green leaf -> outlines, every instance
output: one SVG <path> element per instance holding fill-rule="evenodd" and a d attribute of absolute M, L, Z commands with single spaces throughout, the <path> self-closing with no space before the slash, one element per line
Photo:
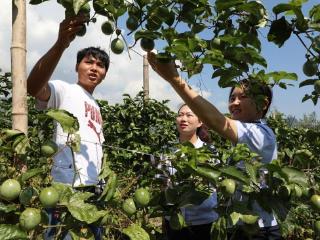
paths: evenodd
<path fill-rule="evenodd" d="M 288 182 L 289 183 L 295 183 L 301 186 L 302 187 L 308 187 L 308 179 L 305 174 L 305 173 L 295 168 L 291 167 L 284 167 L 283 169 L 282 167 L 282 172 L 287 176 Z"/>
<path fill-rule="evenodd" d="M 50 109 L 46 114 L 50 117 L 57 121 L 61 126 L 64 132 L 68 133 L 72 133 L 70 134 L 77 132 L 79 129 L 79 123 L 76 117 L 75 117 L 70 113 L 64 110 L 58 109 Z"/>
<path fill-rule="evenodd" d="M 311 28 L 317 31 L 320 31 L 320 23 L 310 23 L 309 26 L 309 28 Z"/>
<path fill-rule="evenodd" d="M 69 142 L 68 145 L 70 145 L 73 151 L 76 152 L 80 152 L 81 140 L 80 134 L 74 134 L 72 138 Z"/>
<path fill-rule="evenodd" d="M 320 4 L 316 4 L 318 5 L 314 5 L 310 11 L 309 10 L 309 15 L 312 20 L 312 22 L 317 23 L 320 21 Z"/>
<path fill-rule="evenodd" d="M 222 173 L 228 176 L 230 176 L 238 180 L 248 184 L 249 180 L 243 173 L 242 171 L 237 168 L 233 166 L 229 166 L 227 167 L 226 167 L 219 169 Z"/>
<path fill-rule="evenodd" d="M 153 40 L 161 37 L 161 34 L 159 33 L 147 30 L 139 30 L 135 32 L 134 37 L 136 41 L 142 38 L 144 38 L 153 39 Z"/>
<path fill-rule="evenodd" d="M 226 218 L 221 216 L 217 221 L 213 222 L 211 229 L 211 240 L 227 240 L 227 222 Z"/>
<path fill-rule="evenodd" d="M 268 38 L 268 41 L 273 42 L 280 47 L 282 46 L 287 39 L 289 39 L 292 32 L 292 27 L 286 20 L 284 16 L 279 19 L 273 21 L 270 28 L 267 38 Z"/>
<path fill-rule="evenodd" d="M 105 154 L 103 156 L 102 164 L 102 168 L 99 174 L 99 179 L 104 179 L 108 177 L 112 171 L 109 166 L 110 164 L 110 162 L 108 162 L 108 156 L 109 155 Z"/>
<path fill-rule="evenodd" d="M 19 180 L 21 180 L 19 181 L 23 183 L 25 182 L 29 179 L 40 174 L 44 172 L 44 170 L 40 168 L 35 168 L 37 169 L 30 169 L 26 172 L 21 175 Z"/>
<path fill-rule="evenodd" d="M 276 14 L 277 14 L 288 11 L 292 10 L 296 7 L 295 6 L 291 4 L 282 3 L 280 4 L 279 4 L 273 7 L 272 11 Z"/>
<path fill-rule="evenodd" d="M 90 224 L 99 220 L 99 219 L 107 214 L 107 211 L 102 210 L 98 211 L 96 206 L 88 203 L 85 203 L 81 200 L 76 200 L 69 202 L 67 205 L 67 207 L 72 216 L 80 221 L 86 222 L 86 223 Z"/>
<path fill-rule="evenodd" d="M 123 229 L 122 232 L 130 238 L 130 240 L 150 240 L 150 238 L 147 232 L 142 228 L 138 225 L 137 224 L 133 224 L 128 227 Z"/>
<path fill-rule="evenodd" d="M 115 172 L 111 171 L 108 178 L 107 182 L 101 195 L 99 198 L 100 201 L 102 199 L 107 202 L 108 201 L 114 196 L 116 190 L 117 182 L 117 176 Z"/>
<path fill-rule="evenodd" d="M 313 86 L 315 82 L 316 81 L 319 79 L 307 79 L 303 81 L 299 84 L 299 88 L 305 86 L 312 85 Z"/>
<path fill-rule="evenodd" d="M 85 192 L 85 191 L 83 192 L 75 192 L 71 197 L 69 201 L 70 204 L 72 202 L 83 201 L 87 200 L 94 195 L 94 193 L 89 192 Z M 81 187 L 80 187 L 75 188 L 81 190 Z M 86 187 L 85 185 L 84 187 Z"/>
<path fill-rule="evenodd" d="M 244 163 L 245 165 L 246 172 L 250 178 L 252 182 L 253 182 L 257 185 L 258 183 L 256 175 L 257 177 L 257 166 L 252 165 L 252 164 L 245 161 Z"/>
<path fill-rule="evenodd" d="M 188 191 L 183 193 L 180 197 L 178 202 L 179 202 L 178 206 L 181 207 L 185 207 L 191 205 L 198 205 L 202 203 L 203 201 L 209 197 L 209 194 L 205 192 L 196 190 L 194 189 L 192 189 Z"/>
<path fill-rule="evenodd" d="M 304 98 L 303 96 L 302 102 L 306 101 L 312 98 L 312 96 L 307 94 L 305 94 Z"/>
<path fill-rule="evenodd" d="M 6 224 L 0 224 L 0 239 L 3 240 L 19 240 L 28 239 L 28 237 L 27 233 L 19 228 L 18 226 Z"/>
<path fill-rule="evenodd" d="M 87 235 L 85 237 L 83 236 L 84 234 L 79 231 L 79 229 L 70 229 L 68 232 L 70 235 L 72 239 L 73 240 L 83 240 L 81 239 L 90 240 L 95 240 L 95 238 L 92 232 L 92 230 L 91 232 L 89 228 L 88 231 L 85 235 Z"/>
<path fill-rule="evenodd" d="M 290 73 L 283 71 L 275 71 L 273 72 L 268 73 L 265 75 L 269 78 L 272 78 L 273 79 L 275 83 L 279 83 L 280 81 L 280 80 L 284 79 L 291 80 L 297 80 L 298 78 L 296 73 Z"/>
<path fill-rule="evenodd" d="M 213 49 L 211 50 L 207 50 L 205 53 L 205 55 L 202 61 L 204 65 L 205 64 L 209 64 L 216 67 L 222 67 L 224 64 L 224 56 L 220 50 Z"/>
<path fill-rule="evenodd" d="M 93 3 L 93 7 L 94 11 L 98 14 L 109 18 L 112 19 L 112 16 L 108 11 L 105 6 L 106 6 L 106 1 L 102 0 L 94 0 Z"/>
<path fill-rule="evenodd" d="M 30 146 L 28 137 L 25 135 L 19 135 L 15 140 L 12 145 L 12 148 L 15 153 L 20 154 L 25 154 L 27 150 Z"/>
<path fill-rule="evenodd" d="M 19 130 L 11 129 L 2 129 L 1 132 L 1 138 L 3 141 L 7 141 L 12 140 L 17 137 L 25 134 Z"/>
<path fill-rule="evenodd" d="M 215 1 L 215 2 L 217 9 L 217 11 L 220 12 L 224 10 L 226 10 L 232 7 L 235 7 L 236 5 L 240 5 L 246 2 L 245 0 L 227 0 L 229 1 L 222 0 L 219 0 Z"/>
<path fill-rule="evenodd" d="M 209 180 L 211 182 L 216 182 L 221 174 L 221 172 L 210 167 L 199 166 L 195 168 L 192 169 L 196 172 L 194 173 L 202 177 L 206 180 Z"/>
<path fill-rule="evenodd" d="M 52 185 L 59 193 L 59 200 L 60 204 L 64 205 L 68 204 L 69 201 L 73 194 L 73 192 L 72 188 L 68 185 L 56 182 L 53 182 Z"/>
<path fill-rule="evenodd" d="M 17 210 L 18 210 L 18 205 L 14 204 L 5 204 L 1 202 L 0 203 L 0 212 L 4 212 L 6 213 L 13 212 Z"/>
<path fill-rule="evenodd" d="M 241 214 L 237 212 L 232 212 L 230 215 L 230 216 L 232 223 L 233 226 L 236 225 L 239 220 L 240 220 Z"/>
<path fill-rule="evenodd" d="M 91 0 L 73 0 L 73 8 L 76 15 L 77 15 L 80 10 L 82 6 L 89 2 Z"/>

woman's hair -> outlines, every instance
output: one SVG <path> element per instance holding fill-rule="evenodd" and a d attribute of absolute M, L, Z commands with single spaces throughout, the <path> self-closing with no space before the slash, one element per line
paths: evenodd
<path fill-rule="evenodd" d="M 208 128 L 205 124 L 202 123 L 200 127 L 198 127 L 196 131 L 196 135 L 204 142 L 209 143 L 211 142 L 211 138 L 209 133 Z M 179 113 L 182 107 L 187 106 L 189 106 L 185 103 L 184 103 L 180 105 L 178 109 L 178 113 Z M 199 120 L 200 122 L 200 119 Z"/>
<path fill-rule="evenodd" d="M 246 95 L 252 99 L 253 99 L 256 104 L 259 111 L 262 110 L 263 116 L 262 115 L 263 119 L 266 115 L 268 111 L 272 101 L 273 95 L 272 90 L 268 84 L 251 79 L 244 79 L 240 81 L 235 85 L 231 88 L 229 95 L 229 100 L 230 100 L 232 93 L 236 87 L 240 87 L 244 89 Z M 265 109 L 263 109 L 265 104 L 265 98 L 267 98 L 268 102 L 268 103 Z"/>

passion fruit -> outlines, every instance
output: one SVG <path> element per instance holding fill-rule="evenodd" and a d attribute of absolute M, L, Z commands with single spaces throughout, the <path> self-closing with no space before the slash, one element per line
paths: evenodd
<path fill-rule="evenodd" d="M 7 179 L 1 184 L 0 189 L 0 196 L 4 199 L 8 201 L 11 201 L 17 198 L 19 195 L 21 191 L 21 186 L 19 182 L 17 180 L 13 179 Z"/>
<path fill-rule="evenodd" d="M 40 193 L 39 198 L 42 205 L 47 208 L 50 208 L 55 206 L 59 200 L 59 194 L 55 188 L 51 187 L 47 187 L 43 189 L 42 190 Z"/>
<path fill-rule="evenodd" d="M 130 15 L 126 21 L 126 24 L 127 28 L 131 31 L 133 31 L 137 29 L 139 25 L 138 18 L 132 15 L 131 17 Z"/>
<path fill-rule="evenodd" d="M 314 61 L 308 60 L 304 63 L 303 67 L 303 71 L 305 75 L 310 77 L 315 75 L 317 73 L 318 69 L 317 65 Z"/>
<path fill-rule="evenodd" d="M 143 206 L 147 206 L 149 204 L 150 200 L 150 194 L 148 190 L 144 188 L 140 188 L 136 190 L 134 194 L 134 200 L 138 205 Z"/>
<path fill-rule="evenodd" d="M 314 89 L 317 94 L 320 94 L 320 80 L 316 80 L 314 83 Z"/>
<path fill-rule="evenodd" d="M 236 184 L 234 180 L 232 179 L 227 179 L 229 178 L 222 180 L 220 187 L 221 185 L 222 192 L 226 195 L 230 195 L 234 194 L 236 186 Z"/>
<path fill-rule="evenodd" d="M 122 205 L 122 210 L 123 208 L 124 212 L 130 216 L 134 214 L 136 212 L 136 208 L 134 200 L 131 198 L 129 198 L 125 200 Z"/>
<path fill-rule="evenodd" d="M 83 24 L 81 29 L 75 34 L 80 37 L 81 37 L 85 35 L 86 33 L 86 26 Z"/>
<path fill-rule="evenodd" d="M 312 205 L 315 209 L 320 210 L 320 196 L 317 194 L 313 194 L 310 199 L 310 201 Z"/>
<path fill-rule="evenodd" d="M 110 35 L 114 32 L 114 28 L 112 22 L 108 21 L 106 21 L 102 23 L 101 27 L 101 31 L 106 35 Z"/>
<path fill-rule="evenodd" d="M 123 52 L 124 48 L 124 44 L 122 40 L 118 38 L 114 38 L 116 39 L 112 40 L 111 45 L 111 51 L 116 54 L 121 54 Z"/>
<path fill-rule="evenodd" d="M 19 223 L 22 228 L 28 231 L 33 229 L 40 224 L 41 220 L 41 213 L 39 209 L 31 208 L 26 208 L 21 214 L 19 218 Z"/>
<path fill-rule="evenodd" d="M 147 38 L 142 38 L 140 41 L 140 45 L 143 50 L 147 52 L 152 51 L 155 45 L 154 40 Z"/>
<path fill-rule="evenodd" d="M 54 141 L 50 140 L 46 141 L 41 147 L 41 154 L 46 157 L 50 157 L 55 154 L 58 150 L 58 146 Z"/>

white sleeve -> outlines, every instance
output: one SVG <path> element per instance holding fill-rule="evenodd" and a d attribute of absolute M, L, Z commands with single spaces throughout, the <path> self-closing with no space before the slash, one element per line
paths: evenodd
<path fill-rule="evenodd" d="M 36 105 L 35 105 L 38 110 L 43 110 L 51 108 L 57 108 L 60 106 L 62 99 L 63 94 L 67 86 L 66 85 L 63 81 L 57 80 L 53 81 L 49 81 L 48 84 L 48 85 L 50 89 L 50 96 L 48 100 L 49 101 L 43 101 L 36 99 Z"/>
<path fill-rule="evenodd" d="M 51 93 L 50 97 L 48 101 L 47 108 L 59 108 L 61 105 L 65 91 L 66 91 L 67 85 L 65 82 L 58 80 L 50 82 L 49 81 L 49 85 L 51 92 Z"/>
<path fill-rule="evenodd" d="M 274 135 L 272 130 L 265 124 L 257 123 L 244 123 L 240 121 L 236 121 L 238 136 L 238 143 L 244 143 L 248 146 L 251 151 L 255 152 L 261 156 L 263 163 L 268 163 L 277 158 L 277 147 L 275 135 Z"/>

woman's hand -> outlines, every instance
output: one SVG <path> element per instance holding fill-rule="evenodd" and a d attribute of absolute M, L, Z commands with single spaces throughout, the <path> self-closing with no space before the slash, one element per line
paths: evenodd
<path fill-rule="evenodd" d="M 168 63 L 162 63 L 157 59 L 156 54 L 152 52 L 148 52 L 147 56 L 148 58 L 149 63 L 155 72 L 156 72 L 163 78 L 167 81 L 172 84 L 173 83 L 176 81 L 180 81 L 180 77 L 177 71 L 176 65 L 175 65 L 174 61 L 172 61 Z"/>

